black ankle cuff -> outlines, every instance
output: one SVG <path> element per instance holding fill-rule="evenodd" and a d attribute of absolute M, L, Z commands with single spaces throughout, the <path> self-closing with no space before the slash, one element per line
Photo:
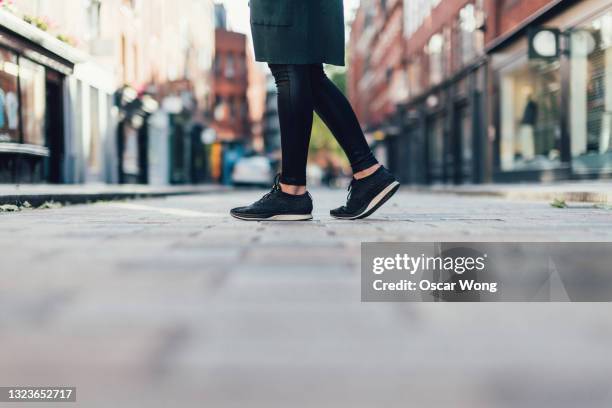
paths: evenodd
<path fill-rule="evenodd" d="M 294 186 L 306 186 L 306 178 L 304 177 L 288 177 L 282 174 L 281 173 L 280 180 L 282 184 Z"/>
<path fill-rule="evenodd" d="M 358 161 L 354 163 L 351 163 L 351 166 L 353 173 L 357 173 L 367 169 L 380 163 L 376 160 L 376 159 L 372 153 L 370 153 L 370 154 L 366 156 Z"/>

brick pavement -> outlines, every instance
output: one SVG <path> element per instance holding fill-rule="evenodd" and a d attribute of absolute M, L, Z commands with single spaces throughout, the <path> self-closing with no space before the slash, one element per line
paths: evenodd
<path fill-rule="evenodd" d="M 361 241 L 453 241 L 512 240 L 612 241 L 612 211 L 578 203 L 566 209 L 552 209 L 547 203 L 517 202 L 491 198 L 402 193 L 373 218 L 359 222 L 332 221 L 325 212 L 344 199 L 343 191 L 315 190 L 316 221 L 304 223 L 244 223 L 227 217 L 228 208 L 256 198 L 258 191 L 119 202 L 0 214 L 0 328 L 0 385 L 77 385 L 79 403 L 66 406 L 101 407 L 442 407 L 608 407 L 612 399 L 609 388 L 612 371 L 610 304 L 364 304 L 359 301 L 359 246 Z"/>

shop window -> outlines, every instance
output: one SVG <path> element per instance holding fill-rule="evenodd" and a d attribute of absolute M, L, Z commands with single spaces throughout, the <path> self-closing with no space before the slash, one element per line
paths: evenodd
<path fill-rule="evenodd" d="M 428 122 L 427 129 L 428 150 L 429 172 L 430 170 L 429 178 L 432 183 L 443 181 L 444 153 L 444 117 L 436 117 L 438 118 L 433 118 Z"/>
<path fill-rule="evenodd" d="M 570 83 L 571 113 L 571 149 L 573 166 L 578 169 L 591 169 L 612 168 L 612 11 L 606 14 L 571 30 L 571 79 Z"/>
<path fill-rule="evenodd" d="M 19 63 L 19 69 L 20 77 L 22 114 L 23 126 L 23 137 L 24 143 L 42 146 L 46 144 L 45 135 L 46 88 L 45 83 L 45 70 L 42 66 L 24 58 L 20 58 Z"/>
<path fill-rule="evenodd" d="M 134 177 L 138 176 L 140 170 L 139 166 L 138 145 L 138 129 L 135 128 L 132 123 L 126 122 L 124 126 L 122 164 L 122 168 L 124 175 L 132 176 Z"/>
<path fill-rule="evenodd" d="M 561 160 L 560 153 L 561 132 L 560 123 L 560 94 L 561 90 L 560 75 L 560 65 L 558 61 L 547 62 L 543 61 L 529 61 L 525 55 L 511 66 L 500 72 L 501 99 L 500 104 L 501 127 L 500 162 L 502 170 L 538 170 L 555 168 L 559 166 Z"/>
<path fill-rule="evenodd" d="M 19 127 L 19 108 L 18 85 L 19 66 L 17 64 L 17 55 L 5 50 L 0 50 L 0 142 L 20 142 Z"/>
<path fill-rule="evenodd" d="M 459 151 L 461 168 L 459 169 L 460 173 L 457 177 L 459 182 L 470 182 L 473 178 L 474 150 L 473 125 L 470 108 L 464 107 L 457 113 L 459 125 L 456 130 L 459 137 L 460 148 Z"/>

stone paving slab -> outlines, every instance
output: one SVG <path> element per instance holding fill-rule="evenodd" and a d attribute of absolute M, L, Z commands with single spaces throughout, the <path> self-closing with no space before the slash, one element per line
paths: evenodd
<path fill-rule="evenodd" d="M 261 192 L 245 191 L 88 205 L 0 214 L 0 385 L 34 385 L 67 384 L 78 386 L 78 402 L 66 407 L 333 407 L 478 407 L 612 407 L 611 304 L 365 304 L 360 302 L 360 244 L 364 241 L 612 241 L 612 211 L 581 204 L 558 210 L 543 202 L 517 201 L 495 198 L 401 192 L 372 219 L 355 222 L 333 221 L 326 212 L 343 201 L 345 191 L 315 190 L 315 221 L 303 223 L 243 223 L 227 216 L 228 209 L 255 199 Z"/>

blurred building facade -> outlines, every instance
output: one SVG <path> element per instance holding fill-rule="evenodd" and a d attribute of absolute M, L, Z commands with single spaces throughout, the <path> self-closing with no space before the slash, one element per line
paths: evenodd
<path fill-rule="evenodd" d="M 87 55 L 79 50 L 45 31 L 47 23 L 27 15 L 21 18 L 10 4 L 3 3 L 0 9 L 0 122 L 0 182 L 60 182 L 64 180 L 66 159 L 72 149 L 78 149 L 76 143 L 72 143 L 74 133 L 69 109 L 71 96 L 65 80 L 69 76 L 80 74 L 77 66 L 84 67 L 87 61 Z M 111 100 L 112 84 L 104 83 L 104 73 L 98 75 L 97 90 L 101 90 L 102 99 Z"/>
<path fill-rule="evenodd" d="M 612 126 L 609 110 L 612 88 L 612 60 L 608 59 L 612 37 L 608 27 L 612 17 L 612 6 L 609 1 L 531 0 L 442 0 L 398 1 L 363 0 L 356 16 L 350 40 L 349 95 L 365 128 L 386 148 L 386 161 L 406 183 L 475 183 L 493 181 L 550 180 L 590 177 L 608 177 L 612 172 L 610 141 Z M 529 54 L 529 43 L 534 44 L 533 31 L 545 27 L 555 28 L 548 36 L 541 36 L 539 41 L 552 40 L 558 32 L 557 44 L 542 43 L 541 47 L 556 48 L 560 51 L 547 59 Z M 395 13 L 401 13 L 402 36 L 397 36 Z"/>
<path fill-rule="evenodd" d="M 249 110 L 250 132 L 250 136 L 249 149 L 257 153 L 262 153 L 265 151 L 264 128 L 264 122 L 267 106 L 266 107 L 267 91 L 267 79 L 266 75 L 267 67 L 265 64 L 256 62 L 250 47 L 247 46 L 248 89 L 247 94 Z"/>
<path fill-rule="evenodd" d="M 397 84 L 405 79 L 402 69 L 406 43 L 403 39 L 403 2 L 399 0 L 392 0 L 384 2 L 372 0 L 363 0 L 362 4 L 357 13 L 351 34 L 350 42 L 356 46 L 352 48 L 349 58 L 349 77 L 350 95 L 354 96 L 353 100 L 356 112 L 361 120 L 374 125 L 381 124 L 386 117 L 394 112 L 395 104 L 405 99 L 406 95 L 400 94 L 407 89 L 405 84 Z"/>
<path fill-rule="evenodd" d="M 41 109 L 45 118 L 61 116 L 64 123 L 51 125 L 55 130 L 51 136 L 48 126 L 38 143 L 50 151 L 44 160 L 46 167 L 59 167 L 54 173 L 45 169 L 34 181 L 70 182 L 153 182 L 157 183 L 190 182 L 202 178 L 203 169 L 194 172 L 193 166 L 205 166 L 200 132 L 205 126 L 211 91 L 211 73 L 214 50 L 214 6 L 212 0 L 62 0 L 21 0 L 8 10 L 4 10 L 2 15 L 10 19 L 29 20 L 32 33 L 29 42 L 41 45 L 57 42 L 60 32 L 64 47 L 80 57 L 56 78 L 61 91 L 62 103 L 49 103 Z M 38 92 L 43 94 L 53 88 L 47 84 L 46 89 L 41 86 Z M 48 78 L 51 69 L 43 67 Z"/>
<path fill-rule="evenodd" d="M 278 113 L 278 108 L 277 89 L 274 77 L 270 72 L 266 77 L 266 88 L 265 109 L 263 121 L 263 127 L 264 149 L 267 155 L 276 155 L 281 149 L 281 136 L 280 123 Z M 276 157 L 276 159 L 280 159 L 280 157 Z"/>
<path fill-rule="evenodd" d="M 222 29 L 217 29 L 215 35 L 215 51 L 213 83 L 211 97 L 213 112 L 213 118 L 212 125 L 216 132 L 219 141 L 226 142 L 242 141 L 248 138 L 250 134 L 249 125 L 249 108 L 247 95 L 248 87 L 247 46 L 247 39 L 246 35 Z"/>
<path fill-rule="evenodd" d="M 612 172 L 612 9 L 610 1 L 584 0 L 580 1 L 564 1 L 502 2 L 498 8 L 496 34 L 489 46 L 489 58 L 492 102 L 490 117 L 494 176 L 502 180 L 526 179 L 531 180 L 548 180 L 574 178 L 609 178 Z M 551 47 L 555 51 L 554 43 L 559 42 L 558 52 L 551 58 L 530 58 L 530 42 L 536 49 Z M 528 30 L 533 27 L 548 27 L 559 31 L 535 37 Z M 503 22 L 508 15 L 511 23 Z"/>
<path fill-rule="evenodd" d="M 231 172 L 234 165 L 243 155 L 246 147 L 251 141 L 251 128 L 248 91 L 249 87 L 248 47 L 246 35 L 232 31 L 228 28 L 225 8 L 218 3 L 215 10 L 215 54 L 213 67 L 212 90 L 210 97 L 210 124 L 216 136 L 211 152 L 213 167 L 212 175 L 215 180 L 227 184 L 231 184 Z"/>

